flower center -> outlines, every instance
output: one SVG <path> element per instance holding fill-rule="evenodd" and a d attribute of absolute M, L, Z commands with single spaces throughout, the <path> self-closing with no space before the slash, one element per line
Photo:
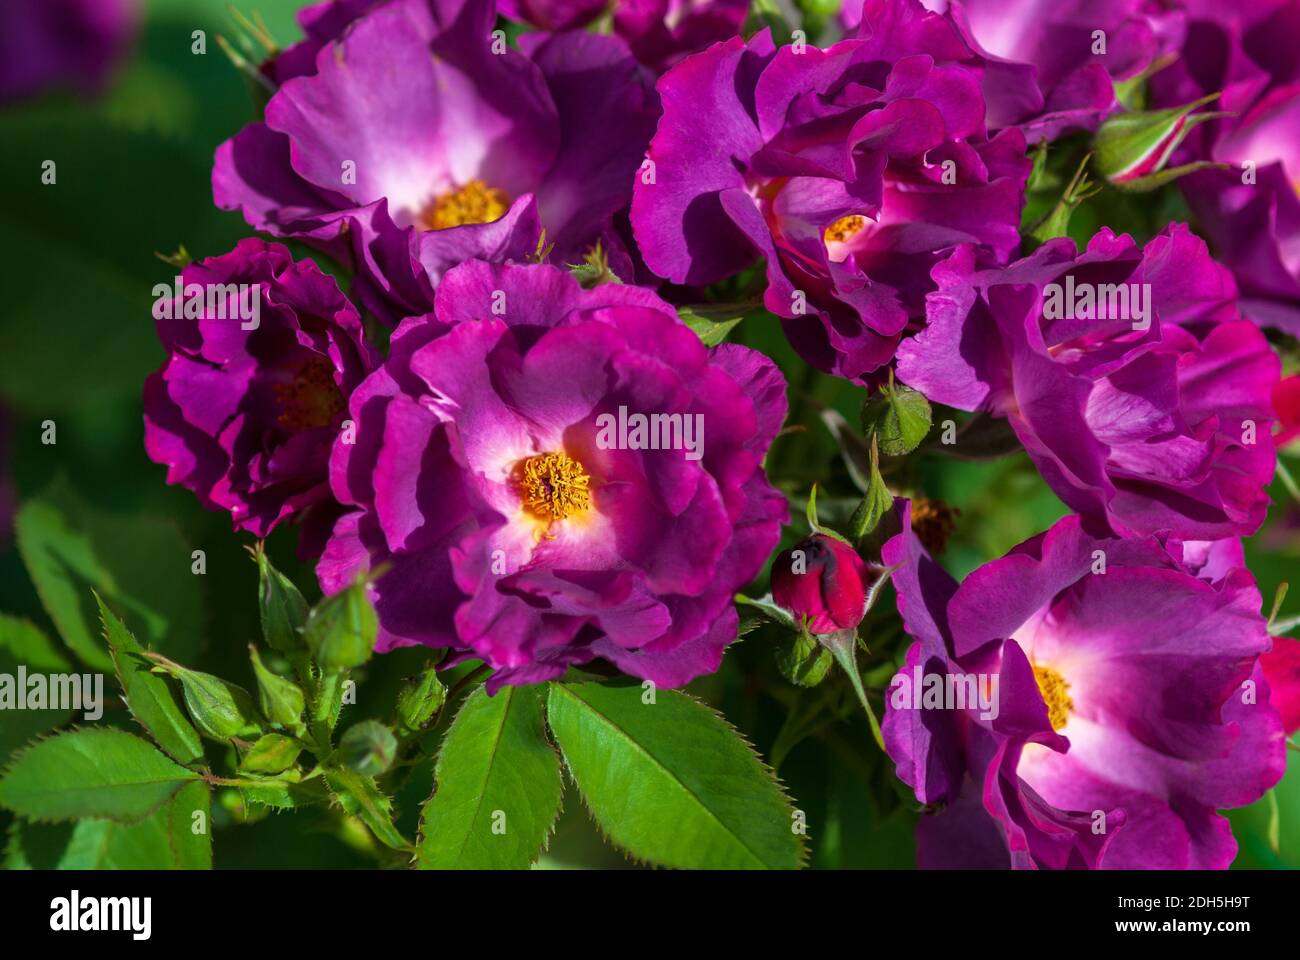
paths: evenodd
<path fill-rule="evenodd" d="M 867 225 L 867 218 L 859 214 L 853 214 L 839 218 L 824 231 L 824 242 L 828 244 L 833 243 L 846 243 L 860 232 Z"/>
<path fill-rule="evenodd" d="M 1074 704 L 1068 693 L 1070 686 L 1059 672 L 1051 668 L 1034 664 L 1033 669 L 1036 683 L 1048 708 L 1049 721 L 1053 729 L 1058 731 L 1066 725 L 1069 715 L 1074 710 Z"/>
<path fill-rule="evenodd" d="M 458 188 L 437 196 L 421 217 L 422 222 L 428 229 L 437 230 L 468 224 L 488 223 L 499 219 L 508 209 L 509 199 L 505 192 L 489 186 L 482 180 L 476 178 Z"/>
<path fill-rule="evenodd" d="M 541 519 L 553 521 L 563 520 L 575 513 L 586 510 L 590 505 L 589 477 L 579 463 L 563 453 L 547 453 L 526 458 L 520 465 L 518 483 L 525 508 Z"/>
<path fill-rule="evenodd" d="M 956 517 L 961 511 L 940 500 L 933 500 L 920 496 L 913 497 L 911 520 L 912 529 L 928 552 L 933 555 L 944 552 L 950 537 L 956 526 Z"/>
<path fill-rule="evenodd" d="M 316 356 L 303 361 L 293 372 L 289 382 L 275 384 L 273 390 L 280 412 L 278 423 L 288 430 L 297 431 L 327 426 L 345 406 L 344 399 L 335 382 L 331 363 L 323 357 Z"/>

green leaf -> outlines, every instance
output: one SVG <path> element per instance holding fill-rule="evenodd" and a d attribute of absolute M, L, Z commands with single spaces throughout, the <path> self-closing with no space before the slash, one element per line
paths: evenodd
<path fill-rule="evenodd" d="M 409 850 L 411 846 L 394 825 L 391 801 L 377 786 L 372 778 L 353 771 L 340 769 L 331 771 L 326 775 L 330 786 L 345 812 L 359 817 L 379 840 L 387 846 L 396 850 Z"/>
<path fill-rule="evenodd" d="M 789 611 L 776 604 L 771 594 L 769 593 L 757 598 L 752 598 L 742 594 L 736 594 L 734 598 L 736 603 L 755 608 L 759 610 L 768 618 L 792 629 L 798 629 L 798 625 Z"/>
<path fill-rule="evenodd" d="M 868 488 L 850 521 L 850 530 L 853 538 L 860 544 L 875 531 L 883 519 L 893 507 L 893 496 L 886 485 L 879 469 L 879 456 L 874 443 L 870 452 L 870 478 Z"/>
<path fill-rule="evenodd" d="M 331 796 L 321 776 L 306 780 L 298 769 L 289 769 L 278 775 L 260 778 L 255 785 L 243 785 L 238 788 L 239 794 L 247 804 L 258 805 L 282 810 L 298 808 L 327 802 Z"/>
<path fill-rule="evenodd" d="M 929 431 L 932 417 L 929 401 L 919 392 L 907 386 L 890 386 L 881 388 L 879 392 L 864 403 L 862 411 L 863 428 L 868 437 L 875 433 L 880 452 L 888 456 L 902 456 L 917 448 Z"/>
<path fill-rule="evenodd" d="M 636 858 L 671 867 L 718 869 L 755 868 L 799 868 L 805 858 L 802 838 L 792 830 L 794 810 L 773 774 L 729 724 L 711 709 L 678 692 L 659 690 L 653 703 L 643 703 L 641 686 L 551 683 L 547 716 L 567 766 L 594 817 L 608 838 Z"/>
<path fill-rule="evenodd" d="M 435 869 L 523 869 L 531 865 L 545 848 L 559 812 L 562 789 L 559 761 L 545 734 L 541 686 L 506 686 L 490 698 L 481 686 L 469 696 L 446 734 L 435 768 L 435 792 L 423 809 L 417 854 L 419 867 Z"/>
<path fill-rule="evenodd" d="M 698 305 L 678 307 L 678 313 L 680 318 L 699 338 L 706 347 L 713 347 L 722 343 L 733 328 L 737 326 L 745 317 L 744 311 L 737 308 L 719 310 L 718 306 L 724 307 L 727 305 Z"/>
<path fill-rule="evenodd" d="M 28 819 L 44 821 L 99 817 L 127 823 L 141 820 L 176 794 L 185 784 L 199 779 L 197 774 L 178 765 L 140 737 L 110 729 L 80 729 L 40 741 L 16 755 L 0 784 L 0 805 Z"/>
<path fill-rule="evenodd" d="M 152 672 L 153 662 L 146 657 L 144 648 L 96 594 L 104 635 L 108 643 L 119 682 L 125 694 L 132 715 L 167 753 L 184 765 L 192 765 L 203 759 L 203 747 L 198 733 L 182 711 L 165 679 Z"/>
<path fill-rule="evenodd" d="M 124 824 L 102 819 L 84 819 L 73 823 L 53 824 L 17 823 L 11 834 L 4 864 L 7 869 L 115 870 L 211 869 L 212 861 L 209 788 L 203 783 L 192 783 L 182 788 L 172 800 L 137 824 Z M 198 821 L 192 815 L 197 811 L 204 815 Z"/>
<path fill-rule="evenodd" d="M 42 602 L 64 641 L 87 665 L 106 673 L 114 668 L 102 638 L 97 608 L 91 588 L 121 613 L 126 624 L 150 647 L 184 658 L 197 653 L 202 614 L 196 575 L 191 574 L 191 550 L 169 522 L 146 516 L 112 517 L 88 508 L 61 482 L 40 497 L 26 501 L 17 516 L 15 525 L 18 548 Z"/>
<path fill-rule="evenodd" d="M 29 673 L 69 673 L 73 668 L 40 629 L 27 621 L 0 614 L 0 672 L 16 678 L 19 666 L 24 666 Z M 36 736 L 63 724 L 72 717 L 72 711 L 67 709 L 44 710 L 5 710 L 0 725 L 0 767 L 13 752 Z"/>

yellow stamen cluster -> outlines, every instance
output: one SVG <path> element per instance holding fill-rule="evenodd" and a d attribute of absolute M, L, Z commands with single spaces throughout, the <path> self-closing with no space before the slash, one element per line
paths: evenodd
<path fill-rule="evenodd" d="M 274 385 L 274 394 L 281 412 L 277 419 L 281 426 L 292 431 L 311 429 L 328 425 L 345 407 L 344 399 L 335 382 L 333 367 L 324 357 L 312 357 L 297 367 L 289 381 Z"/>
<path fill-rule="evenodd" d="M 1049 721 L 1053 729 L 1059 731 L 1066 725 L 1069 715 L 1074 710 L 1074 704 L 1068 693 L 1070 686 L 1059 672 L 1049 667 L 1034 665 L 1033 670 L 1037 685 L 1048 707 Z"/>
<path fill-rule="evenodd" d="M 497 220 L 506 213 L 510 201 L 505 192 L 489 186 L 482 180 L 476 178 L 456 189 L 436 197 L 421 219 L 430 230 L 439 230 L 461 225 L 487 223 Z"/>
<path fill-rule="evenodd" d="M 589 487 L 590 479 L 579 463 L 563 453 L 547 453 L 526 458 L 520 465 L 518 483 L 524 507 L 540 519 L 552 521 L 562 520 L 589 507 L 591 502 Z"/>
<path fill-rule="evenodd" d="M 834 242 L 844 243 L 850 240 L 860 232 L 867 225 L 867 220 L 863 215 L 853 214 L 839 218 L 824 231 L 824 241 L 828 244 Z"/>

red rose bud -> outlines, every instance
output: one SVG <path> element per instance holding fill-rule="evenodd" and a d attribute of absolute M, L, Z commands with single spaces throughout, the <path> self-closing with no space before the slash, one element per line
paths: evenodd
<path fill-rule="evenodd" d="M 1278 382 L 1273 391 L 1273 403 L 1277 413 L 1280 429 L 1275 438 L 1275 443 L 1278 448 L 1285 446 L 1295 439 L 1300 438 L 1300 375 L 1293 375 Z"/>
<path fill-rule="evenodd" d="M 1103 123 L 1095 138 L 1095 166 L 1108 180 L 1121 188 L 1140 191 L 1152 190 L 1194 170 L 1224 165 L 1201 161 L 1166 169 L 1168 161 L 1193 128 L 1205 122 L 1224 116 L 1222 112 L 1193 112 L 1219 97 L 1215 93 L 1182 106 L 1156 111 L 1128 111 L 1115 114 Z"/>
<path fill-rule="evenodd" d="M 777 604 L 791 612 L 797 621 L 806 622 L 809 633 L 822 634 L 856 627 L 864 617 L 868 590 L 872 577 L 866 564 L 852 547 L 841 541 L 822 534 L 816 534 L 776 557 L 771 576 L 773 597 Z"/>

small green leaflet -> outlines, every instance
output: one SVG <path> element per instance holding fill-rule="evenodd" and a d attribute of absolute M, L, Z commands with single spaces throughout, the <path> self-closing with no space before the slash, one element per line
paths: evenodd
<path fill-rule="evenodd" d="M 144 650 L 131 633 L 96 594 L 104 635 L 107 640 L 119 681 L 124 691 L 132 715 L 167 753 L 184 765 L 191 765 L 203 759 L 203 749 L 198 733 L 181 710 L 165 678 L 151 672 L 154 663 L 144 656 Z"/>
<path fill-rule="evenodd" d="M 435 769 L 435 792 L 422 811 L 417 864 L 426 869 L 526 869 L 536 860 L 545 846 L 559 812 L 562 789 L 559 759 L 547 739 L 542 718 L 542 686 L 506 686 L 490 698 L 481 686 L 467 698 L 446 736 Z"/>
<path fill-rule="evenodd" d="M 176 794 L 184 785 L 197 780 L 199 775 L 176 764 L 153 746 L 134 735 L 111 729 L 79 729 L 37 742 L 15 756 L 0 783 L 0 805 L 24 817 L 41 822 L 93 817 L 106 818 L 126 823 L 140 821 Z"/>
<path fill-rule="evenodd" d="M 772 773 L 728 723 L 708 707 L 676 691 L 656 690 L 653 702 L 644 702 L 641 686 L 550 683 L 547 717 L 568 768 L 599 827 L 613 842 L 637 859 L 671 867 L 715 869 L 799 868 L 806 858 L 802 838 L 793 829 L 795 811 Z"/>

